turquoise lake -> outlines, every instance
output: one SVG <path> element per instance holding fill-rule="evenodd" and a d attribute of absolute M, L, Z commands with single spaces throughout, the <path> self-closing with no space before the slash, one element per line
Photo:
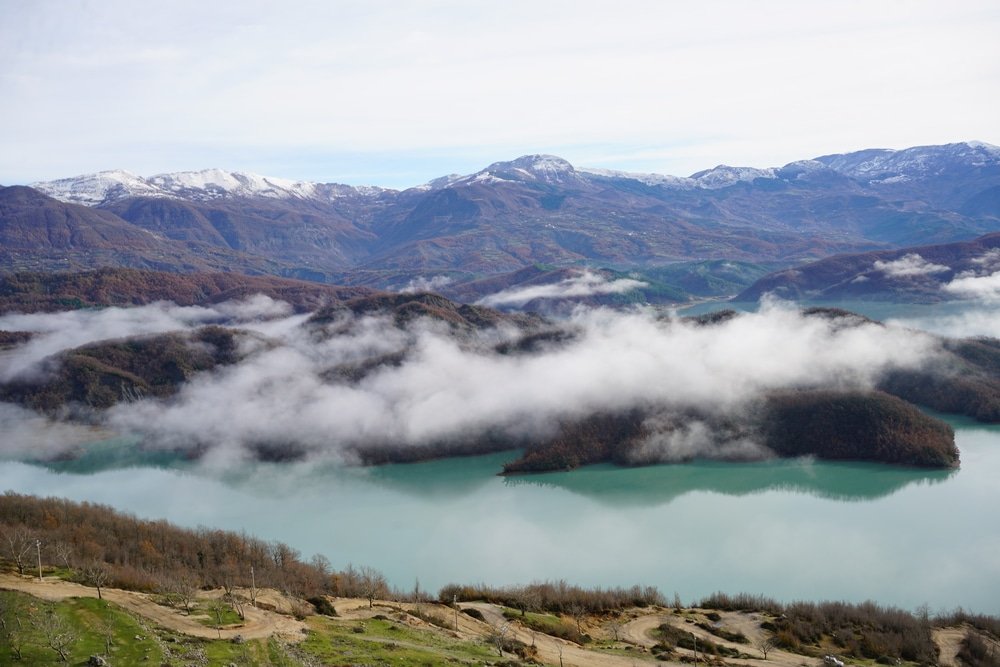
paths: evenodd
<path fill-rule="evenodd" d="M 110 442 L 80 460 L 51 467 L 12 461 L 0 463 L 0 489 L 103 503 L 148 518 L 164 518 L 188 527 L 204 526 L 239 530 L 289 543 L 307 557 L 322 552 L 339 568 L 350 562 L 377 567 L 399 588 L 435 590 L 447 582 L 523 583 L 554 578 L 586 585 L 654 584 L 670 598 L 675 591 L 688 603 L 717 590 L 759 592 L 782 599 L 872 599 L 912 610 L 926 602 L 934 611 L 961 607 L 979 612 L 1000 613 L 1000 483 L 1000 429 L 952 419 L 963 458 L 960 470 L 928 471 L 869 464 L 784 460 L 755 463 L 700 462 L 626 469 L 599 465 L 571 472 L 505 478 L 495 475 L 511 453 L 372 468 L 346 468 L 330 464 L 257 464 L 221 471 L 178 462 L 134 460 L 128 442 Z"/>

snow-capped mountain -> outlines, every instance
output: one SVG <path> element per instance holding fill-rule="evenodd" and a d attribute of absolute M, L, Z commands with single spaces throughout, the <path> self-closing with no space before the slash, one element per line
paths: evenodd
<path fill-rule="evenodd" d="M 796 161 L 779 168 L 738 167 L 722 165 L 684 177 L 651 173 L 635 173 L 590 167 L 576 168 L 563 158 L 545 154 L 526 155 L 510 161 L 496 162 L 473 174 L 443 176 L 410 190 L 414 192 L 434 191 L 474 184 L 539 183 L 562 187 L 581 186 L 603 179 L 628 180 L 667 190 L 717 190 L 759 179 L 799 180 L 821 173 L 836 173 L 868 185 L 900 184 L 942 175 L 962 169 L 1000 170 L 1000 147 L 981 142 L 972 141 L 945 145 L 916 147 L 901 150 L 873 149 Z M 159 174 L 145 178 L 120 169 L 32 184 L 34 188 L 64 202 L 100 206 L 135 197 L 161 197 L 200 202 L 248 198 L 330 202 L 344 198 L 374 198 L 398 194 L 395 190 L 371 186 L 356 186 L 293 180 L 218 169 Z"/>
<path fill-rule="evenodd" d="M 694 178 L 672 176 L 653 173 L 644 173 L 630 172 L 590 167 L 582 167 L 577 170 L 581 173 L 604 178 L 630 180 L 636 181 L 649 186 L 656 186 L 677 189 L 689 189 L 698 187 L 698 183 Z"/>
<path fill-rule="evenodd" d="M 181 198 L 197 200 L 208 200 L 226 197 L 258 197 L 284 199 L 296 197 L 306 199 L 314 197 L 317 192 L 317 184 L 263 176 L 244 172 L 229 172 L 219 169 L 208 169 L 204 170 L 162 174 L 150 177 L 147 182 L 162 191 Z"/>
<path fill-rule="evenodd" d="M 749 167 L 734 167 L 726 165 L 720 165 L 712 169 L 698 172 L 689 177 L 700 187 L 708 189 L 718 189 L 742 182 L 751 182 L 760 178 L 773 180 L 776 176 L 776 169 L 761 169 Z"/>
<path fill-rule="evenodd" d="M 521 156 L 515 160 L 496 162 L 473 174 L 463 176 L 451 175 L 431 181 L 428 185 L 433 189 L 437 189 L 476 183 L 544 183 L 552 185 L 569 185 L 581 182 L 581 174 L 565 159 L 552 155 L 537 154 Z"/>
<path fill-rule="evenodd" d="M 245 172 L 216 169 L 159 174 L 144 178 L 123 170 L 115 170 L 46 182 L 32 183 L 31 187 L 61 201 L 92 206 L 108 205 L 128 198 L 139 197 L 167 198 L 201 202 L 237 198 L 260 198 L 278 200 L 309 200 L 328 201 L 351 196 L 372 197 L 391 190 L 368 186 L 355 187 L 341 184 L 328 184 L 269 177 Z"/>
<path fill-rule="evenodd" d="M 982 142 L 972 141 L 943 145 L 914 147 L 901 150 L 871 149 L 851 153 L 822 156 L 815 160 L 847 176 L 868 183 L 897 183 L 919 178 L 942 175 L 957 168 L 997 167 L 1000 163 L 1000 147 Z"/>
<path fill-rule="evenodd" d="M 31 187 L 61 201 L 89 206 L 95 206 L 108 202 L 133 197 L 165 197 L 170 195 L 141 177 L 123 170 L 110 170 L 91 174 L 45 182 L 31 184 Z"/>

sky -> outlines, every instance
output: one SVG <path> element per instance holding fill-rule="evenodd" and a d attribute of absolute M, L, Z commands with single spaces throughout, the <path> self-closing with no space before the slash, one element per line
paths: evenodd
<path fill-rule="evenodd" d="M 648 1 L 440 1 L 202 2 L 135 3 L 131 0 L 0 0 L 0 184 L 29 183 L 109 169 L 125 169 L 141 175 L 215 167 L 301 180 L 408 187 L 448 173 L 472 173 L 493 162 L 531 153 L 559 154 L 575 165 L 684 176 L 719 164 L 768 167 L 820 155 L 876 147 L 898 148 L 976 139 L 1000 145 L 1000 4 L 996 0 L 906 1 Z"/>

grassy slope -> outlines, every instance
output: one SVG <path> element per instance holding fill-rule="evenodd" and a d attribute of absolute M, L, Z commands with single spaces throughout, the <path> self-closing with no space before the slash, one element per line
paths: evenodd
<path fill-rule="evenodd" d="M 286 666 L 317 664 L 435 665 L 444 664 L 491 664 L 499 659 L 487 644 L 457 640 L 438 632 L 412 628 L 389 619 L 341 620 L 318 616 L 308 619 L 309 633 L 299 645 L 288 645 L 279 640 L 249 640 L 240 644 L 225 640 L 204 640 L 176 634 L 162 628 L 152 627 L 119 607 L 96 599 L 76 598 L 56 603 L 45 603 L 25 594 L 0 591 L 0 614 L 7 628 L 17 628 L 19 615 L 23 630 L 19 631 L 22 659 L 17 662 L 6 634 L 0 631 L 0 665 L 62 665 L 57 653 L 45 645 L 44 638 L 28 621 L 28 612 L 46 613 L 51 609 L 64 620 L 78 638 L 69 649 L 69 665 L 84 665 L 91 655 L 105 655 L 105 630 L 109 627 L 113 638 L 109 659 L 112 665 L 154 664 L 175 667 L 192 664 L 225 666 L 234 663 L 241 665 Z"/>

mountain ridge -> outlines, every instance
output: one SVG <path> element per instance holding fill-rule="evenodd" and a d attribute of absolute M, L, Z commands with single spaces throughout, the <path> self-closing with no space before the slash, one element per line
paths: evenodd
<path fill-rule="evenodd" d="M 501 174 L 516 177 L 516 173 L 546 181 L 558 181 L 588 175 L 634 180 L 655 186 L 682 189 L 698 188 L 715 189 L 760 178 L 773 180 L 780 171 L 812 164 L 812 169 L 825 168 L 844 175 L 880 183 L 892 182 L 893 177 L 907 176 L 906 172 L 926 174 L 928 155 L 956 151 L 971 158 L 971 164 L 982 167 L 989 160 L 1000 163 L 1000 147 L 984 142 L 972 140 L 953 144 L 919 146 L 902 149 L 867 149 L 794 161 L 779 167 L 738 166 L 723 164 L 698 171 L 686 177 L 666 174 L 629 172 L 595 167 L 575 167 L 562 157 L 546 154 L 527 154 L 511 160 L 494 162 L 480 171 L 465 175 L 452 174 L 433 179 L 424 184 L 401 190 L 370 185 L 355 186 L 338 183 L 290 179 L 237 170 L 232 171 L 216 168 L 160 173 L 144 178 L 121 168 L 47 181 L 34 182 L 27 185 L 62 201 L 95 206 L 134 196 L 212 199 L 227 196 L 316 199 L 335 198 L 351 192 L 367 196 L 411 190 L 433 190 Z"/>
<path fill-rule="evenodd" d="M 976 142 L 889 151 L 880 149 L 795 161 L 779 168 L 714 167 L 685 178 L 576 167 L 560 157 L 537 154 L 493 163 L 473 174 L 445 176 L 406 190 L 313 183 L 216 170 L 177 172 L 144 179 L 122 170 L 39 184 L 38 198 L 10 203 L 0 216 L 5 235 L 23 240 L 16 254 L 0 256 L 0 270 L 42 270 L 129 266 L 176 271 L 233 270 L 334 283 L 363 284 L 380 289 L 457 271 L 472 279 L 512 273 L 539 263 L 560 268 L 607 268 L 620 271 L 686 262 L 732 261 L 789 266 L 827 256 L 967 240 L 1000 230 L 1000 148 Z M 76 242 L 67 246 L 37 233 L 57 217 L 79 220 Z M 115 226 L 123 247 L 110 248 L 88 229 Z M 6 188 L 0 197 L 15 199 Z"/>

